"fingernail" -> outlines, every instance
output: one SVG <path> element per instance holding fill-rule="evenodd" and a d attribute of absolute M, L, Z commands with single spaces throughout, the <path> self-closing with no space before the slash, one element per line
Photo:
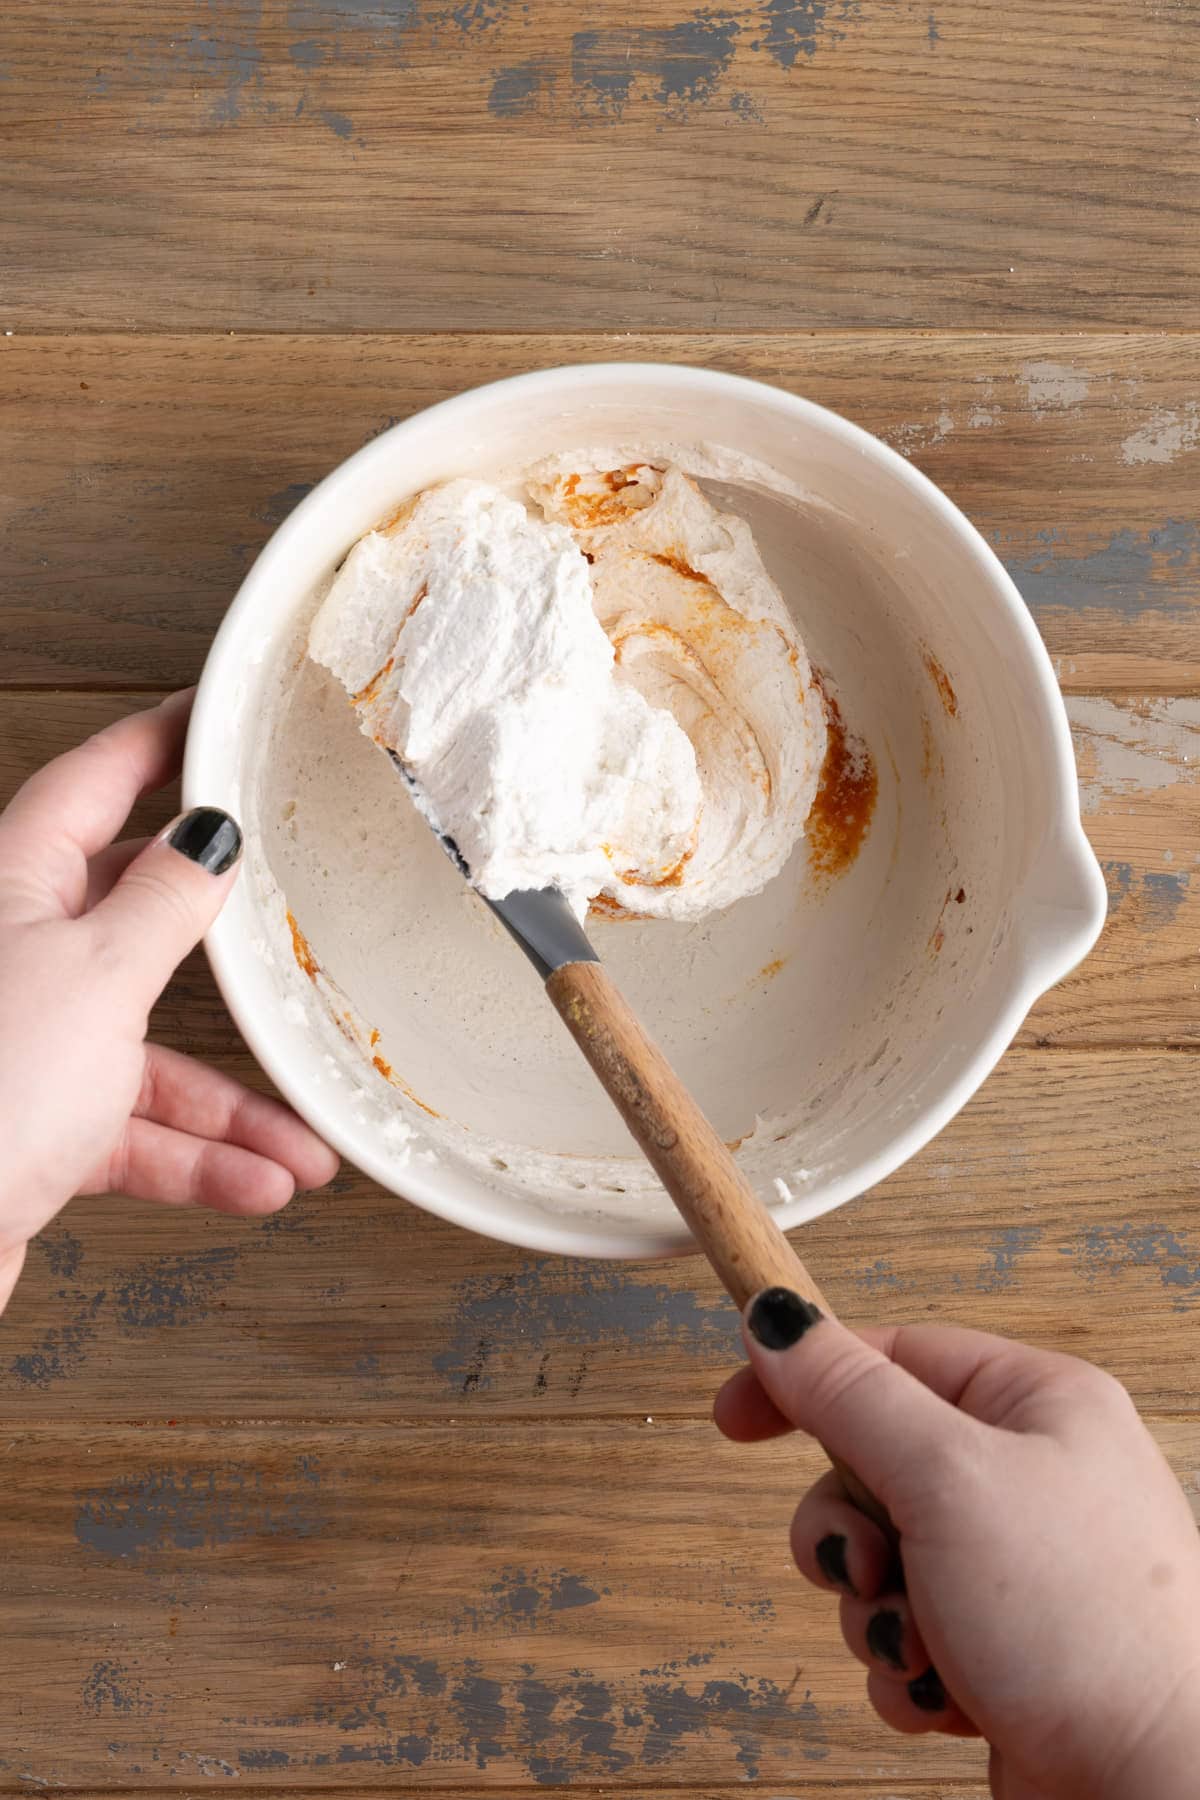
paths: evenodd
<path fill-rule="evenodd" d="M 818 1566 L 827 1579 L 839 1586 L 853 1596 L 857 1592 L 849 1576 L 846 1557 L 847 1541 L 844 1535 L 830 1532 L 817 1543 L 815 1553 Z"/>
<path fill-rule="evenodd" d="M 213 875 L 218 876 L 230 869 L 241 854 L 243 841 L 241 831 L 233 818 L 219 808 L 198 807 L 181 817 L 169 830 L 166 840 L 171 847 Z"/>
<path fill-rule="evenodd" d="M 818 1308 L 785 1287 L 776 1287 L 763 1292 L 755 1299 L 749 1313 L 747 1323 L 751 1334 L 765 1348 L 778 1351 L 790 1348 L 802 1338 L 808 1330 L 824 1316 Z"/>
<path fill-rule="evenodd" d="M 915 1678 L 907 1684 L 907 1691 L 914 1705 L 921 1711 L 932 1714 L 944 1711 L 947 1704 L 946 1692 L 937 1671 L 932 1666 L 921 1675 Z"/>
<path fill-rule="evenodd" d="M 903 1623 L 898 1612 L 884 1608 L 870 1617 L 866 1631 L 866 1643 L 872 1655 L 897 1671 L 903 1671 L 907 1667 L 903 1653 Z"/>

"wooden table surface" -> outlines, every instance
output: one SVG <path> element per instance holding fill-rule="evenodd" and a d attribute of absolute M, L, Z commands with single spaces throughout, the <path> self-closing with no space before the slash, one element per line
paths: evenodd
<path fill-rule="evenodd" d="M 1195 1503 L 1200 1501 L 1200 1060 L 1200 235 L 1200 4 L 1178 0 L 744 0 L 573 7 L 564 0 L 79 0 L 11 0 L 0 28 L 4 184 L 0 337 L 0 788 L 150 694 L 194 679 L 213 629 L 260 545 L 315 480 L 373 432 L 464 386 L 534 366 L 602 357 L 679 359 L 764 377 L 855 417 L 925 469 L 975 519 L 1015 576 L 1052 651 L 1075 729 L 1086 823 L 1109 880 L 1110 926 L 1088 964 L 1041 1003 L 976 1101 L 900 1175 L 802 1233 L 801 1248 L 848 1319 L 956 1319 L 1098 1358 L 1127 1381 Z M 263 1225 L 104 1200 L 77 1204 L 38 1242 L 1 1328 L 0 1793 L 62 1788 L 82 1795 L 343 1792 L 670 1794 L 980 1800 L 981 1756 L 970 1743 L 892 1738 L 872 1718 L 828 1604 L 790 1571 L 785 1521 L 819 1459 L 797 1444 L 739 1451 L 718 1441 L 706 1416 L 716 1382 L 737 1360 L 734 1316 L 701 1264 L 574 1265 L 517 1253 L 430 1220 L 352 1172 Z M 162 1001 L 160 1036 L 244 1073 L 250 1065 L 197 957 Z"/>

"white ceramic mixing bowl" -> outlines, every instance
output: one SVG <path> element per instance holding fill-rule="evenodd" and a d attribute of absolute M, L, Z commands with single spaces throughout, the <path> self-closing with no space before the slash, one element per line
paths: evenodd
<path fill-rule="evenodd" d="M 739 474 L 710 490 L 749 521 L 816 665 L 832 676 L 848 723 L 868 741 L 880 780 L 872 827 L 854 864 L 835 879 L 813 871 L 804 844 L 764 893 L 701 925 L 598 921 L 596 945 L 785 1226 L 812 1218 L 876 1184 L 929 1141 L 973 1094 L 1008 1045 L 1032 1002 L 1088 952 L 1105 918 L 1105 884 L 1081 828 L 1069 727 L 1046 652 L 1017 590 L 979 534 L 935 486 L 882 443 L 828 411 L 776 389 L 707 370 L 661 365 L 596 365 L 551 370 L 496 383 L 424 411 L 369 443 L 305 498 L 256 560 L 215 639 L 197 698 L 184 772 L 187 804 L 221 804 L 248 824 L 247 870 L 208 940 L 217 980 L 248 1045 L 278 1088 L 334 1146 L 384 1187 L 471 1229 L 540 1250 L 619 1257 L 681 1252 L 691 1243 L 541 994 L 532 972 L 441 855 L 380 753 L 357 733 L 344 697 L 296 654 L 314 597 L 354 540 L 420 487 L 466 473 L 488 478 L 549 454 L 590 446 L 706 445 L 775 470 L 781 492 Z M 337 985 L 323 993 L 293 954 L 283 895 L 317 961 Z"/>

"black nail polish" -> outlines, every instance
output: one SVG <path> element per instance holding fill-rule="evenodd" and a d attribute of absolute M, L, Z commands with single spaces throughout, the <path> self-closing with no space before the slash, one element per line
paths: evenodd
<path fill-rule="evenodd" d="M 818 1542 L 814 1551 L 820 1571 L 830 1580 L 853 1596 L 857 1592 L 849 1576 L 846 1557 L 847 1541 L 844 1535 L 837 1533 L 829 1533 Z"/>
<path fill-rule="evenodd" d="M 240 856 L 243 842 L 241 831 L 235 821 L 223 810 L 207 807 L 199 807 L 184 815 L 171 829 L 166 840 L 171 847 L 215 876 L 225 873 Z"/>
<path fill-rule="evenodd" d="M 889 1594 L 906 1595 L 907 1591 L 906 1579 L 901 1558 L 898 1549 L 891 1552 L 885 1574 L 880 1586 L 880 1591 Z"/>
<path fill-rule="evenodd" d="M 891 1609 L 883 1609 L 870 1616 L 866 1631 L 866 1642 L 871 1655 L 899 1672 L 907 1667 L 903 1653 L 903 1623 L 898 1612 Z"/>
<path fill-rule="evenodd" d="M 907 1684 L 907 1691 L 914 1705 L 921 1711 L 932 1714 L 944 1711 L 947 1705 L 947 1696 L 941 1680 L 936 1670 L 932 1666 L 921 1675 L 915 1678 Z"/>
<path fill-rule="evenodd" d="M 790 1348 L 802 1338 L 808 1330 L 824 1316 L 818 1308 L 785 1287 L 776 1287 L 763 1292 L 755 1299 L 748 1317 L 748 1328 L 757 1341 L 767 1349 L 779 1351 Z"/>

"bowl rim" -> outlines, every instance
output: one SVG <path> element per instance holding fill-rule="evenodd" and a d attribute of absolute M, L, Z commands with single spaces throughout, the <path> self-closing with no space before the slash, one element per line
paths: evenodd
<path fill-rule="evenodd" d="M 869 1191 L 906 1163 L 944 1129 L 994 1070 L 1033 1003 L 1088 954 L 1103 927 L 1108 901 L 1103 875 L 1083 829 L 1070 724 L 1047 649 L 1017 586 L 979 530 L 933 481 L 882 440 L 831 409 L 768 382 L 685 363 L 603 361 L 556 365 L 477 385 L 412 414 L 364 444 L 315 485 L 264 544 L 240 585 L 208 649 L 189 726 L 183 773 L 184 807 L 205 803 L 209 748 L 224 737 L 229 681 L 224 665 L 292 544 L 318 512 L 326 512 L 402 439 L 457 420 L 502 392 L 517 400 L 582 382 L 666 386 L 699 397 L 729 393 L 813 426 L 873 461 L 911 491 L 974 562 L 990 596 L 1006 613 L 1024 653 L 1048 747 L 1052 838 L 1038 853 L 1063 895 L 1052 907 L 1052 928 L 1025 937 L 1027 952 L 1013 968 L 990 1027 L 939 1096 L 917 1110 L 881 1149 L 813 1195 L 799 1195 L 770 1208 L 784 1230 L 808 1222 Z M 413 1160 L 399 1170 L 375 1150 L 368 1132 L 323 1093 L 305 1087 L 279 1040 L 244 1001 L 238 974 L 248 950 L 227 908 L 206 935 L 205 947 L 219 990 L 248 1048 L 277 1089 L 339 1153 L 387 1191 L 467 1230 L 532 1251 L 611 1260 L 644 1260 L 699 1251 L 683 1222 L 670 1228 L 576 1215 L 509 1215 L 498 1192 L 487 1202 Z"/>

